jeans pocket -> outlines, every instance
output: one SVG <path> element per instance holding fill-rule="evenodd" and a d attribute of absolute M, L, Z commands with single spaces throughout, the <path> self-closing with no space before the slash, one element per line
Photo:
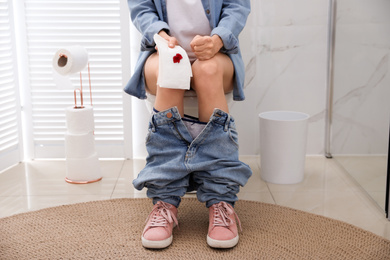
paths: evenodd
<path fill-rule="evenodd" d="M 229 131 L 229 136 L 230 138 L 237 147 L 239 147 L 238 137 L 238 133 L 235 128 L 230 128 Z"/>
<path fill-rule="evenodd" d="M 146 136 L 145 140 L 145 144 L 148 144 L 150 142 L 151 136 L 152 131 L 150 130 L 149 130 Z"/>
<path fill-rule="evenodd" d="M 145 144 L 148 144 L 150 142 L 151 136 L 153 132 L 152 128 L 153 128 L 152 124 L 150 122 L 149 125 L 148 132 L 145 139 Z"/>

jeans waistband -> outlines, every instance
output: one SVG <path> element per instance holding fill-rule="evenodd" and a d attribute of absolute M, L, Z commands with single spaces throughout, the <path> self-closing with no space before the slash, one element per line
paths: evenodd
<path fill-rule="evenodd" d="M 157 113 L 152 116 L 152 121 L 154 125 L 154 126 L 158 126 L 167 124 L 171 122 L 181 120 L 181 117 L 177 107 L 173 107 L 171 108 Z"/>
<path fill-rule="evenodd" d="M 177 121 L 182 119 L 178 110 L 177 107 L 173 107 L 155 114 L 153 116 L 151 121 L 155 127 L 167 124 L 171 122 Z M 234 120 L 231 116 L 231 115 L 217 108 L 215 108 L 209 122 L 213 122 L 220 125 L 224 126 L 225 132 L 228 129 L 230 122 L 234 122 Z"/>
<path fill-rule="evenodd" d="M 226 132 L 231 122 L 234 122 L 234 120 L 231 116 L 231 115 L 217 108 L 215 108 L 211 117 L 210 118 L 210 122 L 213 122 L 220 125 L 224 126 L 224 131 Z"/>

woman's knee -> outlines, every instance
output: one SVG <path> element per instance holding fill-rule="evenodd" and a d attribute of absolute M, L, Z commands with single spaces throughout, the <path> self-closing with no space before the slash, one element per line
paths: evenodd
<path fill-rule="evenodd" d="M 144 73 L 146 85 L 146 90 L 150 93 L 154 95 L 156 94 L 157 90 L 157 82 L 159 67 L 159 61 L 158 54 L 154 53 L 147 59 L 145 64 L 144 67 Z"/>
<path fill-rule="evenodd" d="M 198 78 L 207 78 L 222 77 L 223 75 L 223 70 L 216 59 L 213 58 L 208 60 L 202 61 L 197 60 L 192 66 L 193 76 L 195 79 Z"/>

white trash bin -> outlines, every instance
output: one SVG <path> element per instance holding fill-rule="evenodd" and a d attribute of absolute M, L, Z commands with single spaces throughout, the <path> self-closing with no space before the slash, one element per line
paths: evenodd
<path fill-rule="evenodd" d="M 260 132 L 260 167 L 261 177 L 264 181 L 277 184 L 293 184 L 301 182 L 304 177 L 304 170 L 306 153 L 307 135 L 308 121 L 309 115 L 300 112 L 288 111 L 270 111 L 259 114 Z"/>

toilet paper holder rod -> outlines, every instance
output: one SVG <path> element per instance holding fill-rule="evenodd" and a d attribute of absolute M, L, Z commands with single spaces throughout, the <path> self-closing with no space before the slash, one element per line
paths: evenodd
<path fill-rule="evenodd" d="M 82 79 L 82 74 L 80 71 L 80 88 L 76 88 L 74 91 L 74 100 L 75 104 L 74 108 L 78 109 L 80 108 L 84 108 L 83 100 L 83 96 Z M 92 95 L 91 84 L 90 69 L 90 65 L 88 61 L 88 79 L 89 83 L 90 99 L 91 106 L 93 106 L 92 101 Z M 80 106 L 77 105 L 77 91 L 79 91 L 80 99 Z M 61 54 L 64 56 L 67 56 L 63 54 Z"/>

